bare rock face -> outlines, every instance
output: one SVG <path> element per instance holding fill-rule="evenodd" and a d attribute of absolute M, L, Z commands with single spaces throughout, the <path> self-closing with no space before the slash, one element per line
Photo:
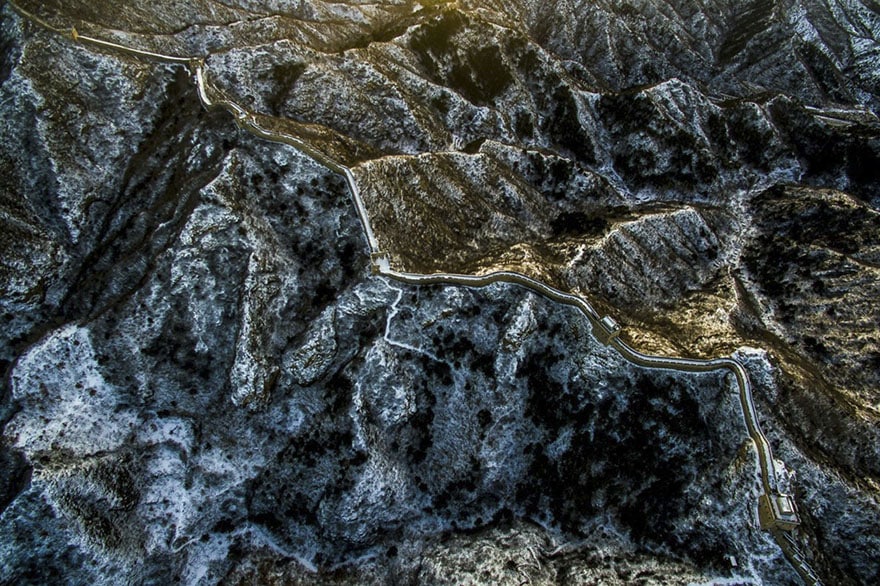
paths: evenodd
<path fill-rule="evenodd" d="M 370 274 L 369 250 L 344 179 L 290 146 L 263 141 L 236 126 L 230 115 L 202 108 L 188 69 L 72 41 L 36 22 L 148 51 L 205 58 L 205 73 L 222 94 L 352 168 L 380 243 L 398 269 L 474 273 L 510 268 L 586 297 L 621 322 L 635 347 L 666 354 L 712 356 L 736 353 L 753 378 L 760 417 L 780 461 L 780 483 L 796 496 L 804 522 L 799 534 L 811 564 L 829 585 L 879 582 L 880 372 L 880 125 L 879 6 L 871 0 L 498 2 L 38 2 L 22 0 L 0 7 L 0 430 L 0 583 L 370 584 L 409 583 L 797 584 L 797 575 L 756 519 L 760 477 L 732 378 L 719 372 L 696 375 L 638 368 L 595 340 L 583 315 L 511 285 L 413 287 Z"/>

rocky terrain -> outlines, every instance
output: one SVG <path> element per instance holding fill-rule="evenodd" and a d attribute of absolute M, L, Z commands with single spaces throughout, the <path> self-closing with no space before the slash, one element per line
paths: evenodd
<path fill-rule="evenodd" d="M 77 43 L 44 25 L 164 54 L 203 57 L 211 83 L 273 127 L 293 134 L 352 168 L 382 247 L 401 270 L 472 273 L 510 268 L 586 297 L 620 322 L 634 347 L 657 354 L 711 357 L 735 353 L 752 376 L 760 417 L 804 520 L 796 533 L 814 569 L 827 584 L 880 583 L 880 217 L 880 4 L 872 0 L 393 1 L 381 3 L 265 0 L 110 2 L 20 0 L 0 7 L 0 475 L 0 584 L 304 584 L 333 583 L 798 584 L 798 576 L 757 521 L 758 472 L 731 377 L 720 372 L 697 375 L 638 368 L 595 340 L 583 315 L 511 285 L 413 287 L 370 274 L 369 250 L 344 179 L 290 147 L 257 139 L 223 113 L 202 108 L 188 68 Z"/>

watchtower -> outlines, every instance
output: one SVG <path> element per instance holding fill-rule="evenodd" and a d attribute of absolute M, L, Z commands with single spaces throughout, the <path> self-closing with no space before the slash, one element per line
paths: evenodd
<path fill-rule="evenodd" d="M 605 316 L 593 327 L 593 335 L 604 345 L 610 345 L 615 338 L 620 335 L 621 327 L 611 316 Z"/>
<path fill-rule="evenodd" d="M 785 531 L 789 531 L 795 529 L 800 523 L 794 499 L 790 495 L 782 494 L 775 494 L 771 495 L 762 495 L 759 499 L 759 519 L 762 529 L 768 530 L 777 529 Z"/>

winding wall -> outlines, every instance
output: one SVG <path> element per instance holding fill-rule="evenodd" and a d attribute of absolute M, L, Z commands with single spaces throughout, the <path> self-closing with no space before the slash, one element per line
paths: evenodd
<path fill-rule="evenodd" d="M 345 178 L 371 253 L 373 273 L 410 285 L 429 285 L 436 284 L 481 287 L 497 283 L 507 283 L 523 287 L 550 300 L 577 308 L 590 322 L 594 338 L 618 351 L 626 359 L 642 367 L 695 373 L 726 370 L 735 375 L 743 418 L 749 437 L 755 445 L 762 483 L 762 494 L 758 507 L 762 528 L 770 531 L 788 559 L 806 584 L 817 585 L 821 582 L 806 560 L 791 532 L 800 524 L 793 497 L 780 492 L 777 483 L 777 473 L 771 447 L 760 426 L 748 374 L 742 363 L 732 357 L 705 359 L 654 356 L 641 353 L 619 338 L 620 330 L 613 318 L 600 316 L 586 298 L 565 292 L 520 273 L 509 271 L 500 271 L 477 275 L 446 273 L 417 274 L 398 271 L 392 267 L 390 257 L 382 251 L 373 231 L 369 215 L 351 170 L 297 137 L 262 127 L 255 115 L 226 96 L 207 79 L 204 57 L 182 57 L 162 54 L 129 47 L 78 33 L 75 28 L 61 29 L 22 9 L 15 2 L 9 1 L 10 6 L 25 19 L 82 44 L 146 59 L 187 66 L 191 72 L 200 100 L 205 108 L 219 108 L 229 112 L 240 127 L 265 140 L 290 145 Z"/>

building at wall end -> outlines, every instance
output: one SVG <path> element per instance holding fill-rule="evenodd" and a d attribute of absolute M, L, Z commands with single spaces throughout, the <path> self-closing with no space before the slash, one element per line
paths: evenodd
<path fill-rule="evenodd" d="M 789 531 L 794 529 L 800 525 L 800 521 L 794 500 L 790 495 L 780 494 L 774 494 L 772 495 L 762 495 L 759 499 L 759 519 L 762 529 L 768 530 L 779 529 L 777 530 Z"/>

